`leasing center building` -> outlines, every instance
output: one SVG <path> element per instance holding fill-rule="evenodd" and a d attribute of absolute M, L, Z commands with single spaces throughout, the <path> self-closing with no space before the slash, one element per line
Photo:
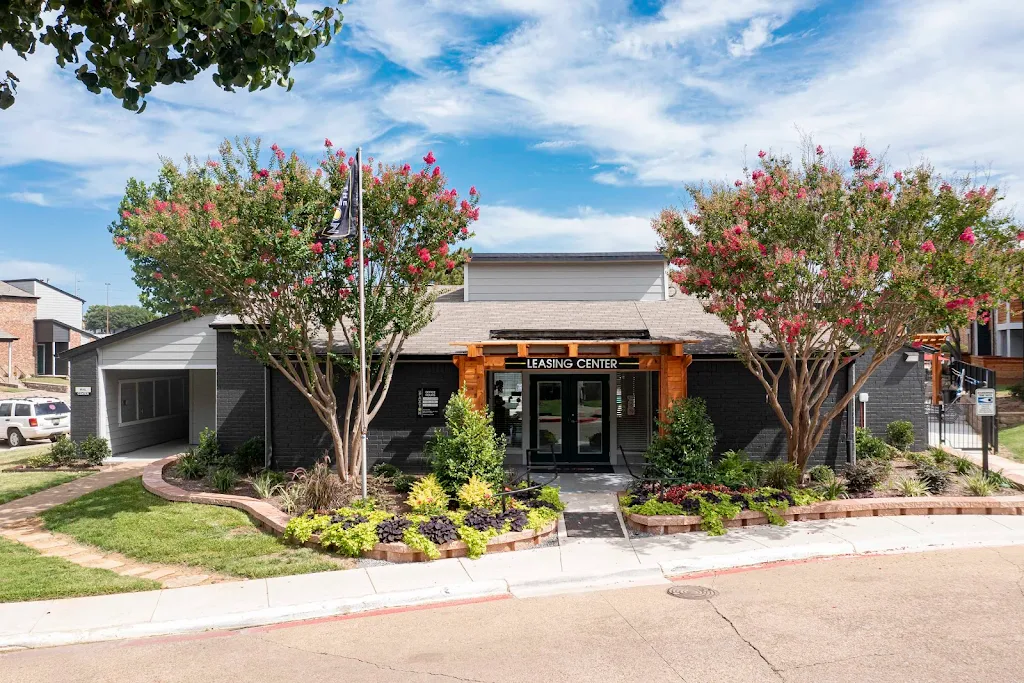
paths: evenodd
<path fill-rule="evenodd" d="M 759 383 L 735 356 L 733 333 L 694 298 L 678 292 L 669 280 L 667 263 L 659 253 L 475 254 L 465 269 L 463 286 L 449 289 L 437 298 L 434 320 L 406 342 L 385 402 L 369 429 L 369 458 L 407 466 L 424 465 L 424 447 L 433 431 L 444 424 L 443 411 L 449 397 L 462 386 L 478 405 L 491 407 L 496 430 L 507 438 L 507 462 L 524 463 L 529 450 L 556 454 L 560 462 L 615 465 L 639 459 L 657 432 L 657 418 L 675 399 L 697 395 L 705 400 L 718 437 L 717 452 L 745 448 L 753 458 L 772 458 L 785 454 L 785 437 Z M 196 442 L 203 427 L 215 428 L 225 449 L 233 449 L 252 436 L 265 437 L 268 463 L 281 470 L 308 465 L 332 446 L 330 438 L 306 401 L 281 374 L 235 352 L 232 320 L 213 316 L 191 319 L 173 315 L 66 352 L 71 362 L 72 437 L 78 440 L 93 432 L 109 438 L 115 455 L 167 441 Z M 878 431 L 894 419 L 911 420 L 920 443 L 927 433 L 923 362 L 909 349 L 888 359 L 863 388 L 869 405 L 851 408 L 833 423 L 815 453 L 815 461 L 839 466 L 849 457 L 854 419 Z M 842 394 L 857 370 L 853 364 L 837 380 L 831 397 Z"/>

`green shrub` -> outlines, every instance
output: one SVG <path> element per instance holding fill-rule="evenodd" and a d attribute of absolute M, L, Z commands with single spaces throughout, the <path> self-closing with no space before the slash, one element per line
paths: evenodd
<path fill-rule="evenodd" d="M 208 467 L 218 465 L 221 459 L 221 448 L 215 431 L 209 428 L 204 428 L 200 434 L 199 443 L 195 450 L 196 454 L 200 461 Z"/>
<path fill-rule="evenodd" d="M 240 446 L 234 453 L 231 459 L 231 466 L 239 472 L 245 474 L 257 471 L 265 466 L 265 443 L 263 438 L 259 437 L 251 437 Z"/>
<path fill-rule="evenodd" d="M 721 454 L 720 458 L 715 464 L 714 482 L 731 488 L 755 487 L 760 479 L 761 464 L 750 460 L 745 450 L 740 450 L 730 450 Z"/>
<path fill-rule="evenodd" d="M 42 468 L 52 466 L 54 463 L 53 457 L 51 451 L 51 449 L 29 456 L 26 460 L 26 465 L 33 468 Z"/>
<path fill-rule="evenodd" d="M 833 469 L 826 465 L 816 465 L 808 470 L 808 474 L 810 481 L 821 484 L 826 484 L 836 479 L 836 475 Z"/>
<path fill-rule="evenodd" d="M 713 423 L 707 415 L 705 402 L 700 398 L 682 398 L 672 403 L 659 421 L 661 429 L 645 453 L 646 466 L 645 474 L 650 477 L 681 480 L 690 483 L 713 483 L 715 473 L 712 456 L 716 440 Z"/>
<path fill-rule="evenodd" d="M 436 476 L 432 474 L 420 479 L 414 483 L 407 499 L 407 503 L 414 513 L 424 515 L 439 515 L 447 511 L 449 500 L 447 493 L 440 484 Z"/>
<path fill-rule="evenodd" d="M 179 476 L 185 479 L 193 480 L 202 478 L 207 473 L 207 465 L 201 461 L 194 449 L 190 449 L 179 457 L 175 465 L 175 470 Z"/>
<path fill-rule="evenodd" d="M 494 492 L 489 484 L 476 476 L 472 476 L 470 480 L 459 488 L 458 495 L 458 500 L 461 505 L 467 509 L 478 508 L 488 508 L 494 503 Z"/>
<path fill-rule="evenodd" d="M 395 479 L 401 472 L 398 467 L 392 464 L 384 462 L 380 462 L 375 464 L 372 471 L 374 475 L 386 479 Z"/>
<path fill-rule="evenodd" d="M 954 471 L 959 475 L 963 476 L 972 474 L 978 467 L 969 459 L 959 456 L 952 456 L 952 463 Z"/>
<path fill-rule="evenodd" d="M 873 436 L 869 430 L 865 428 L 856 428 L 855 433 L 856 454 L 858 460 L 872 459 L 879 460 L 887 460 L 891 459 L 891 453 L 884 441 Z"/>
<path fill-rule="evenodd" d="M 803 506 L 812 504 L 827 499 L 820 489 L 812 488 L 799 488 L 789 492 L 789 496 L 793 499 L 793 505 L 798 506 Z M 830 482 L 829 485 L 839 481 L 834 479 L 834 482 Z M 842 490 L 845 498 L 845 486 Z"/>
<path fill-rule="evenodd" d="M 415 523 L 404 531 L 402 541 L 411 548 L 424 553 L 430 559 L 436 559 L 440 557 L 440 552 L 436 545 L 419 530 L 419 525 Z"/>
<path fill-rule="evenodd" d="M 801 477 L 801 473 L 799 468 L 796 464 L 780 460 L 764 463 L 761 472 L 760 485 L 785 491 L 795 488 L 799 482 Z"/>
<path fill-rule="evenodd" d="M 944 466 L 951 463 L 952 457 L 948 452 L 940 448 L 933 447 L 928 450 L 929 455 L 935 463 L 941 466 Z"/>
<path fill-rule="evenodd" d="M 847 483 L 847 489 L 852 493 L 868 493 L 886 477 L 888 470 L 884 463 L 870 459 L 860 460 L 854 465 L 848 465 L 843 472 Z"/>
<path fill-rule="evenodd" d="M 902 420 L 897 420 L 889 423 L 886 428 L 886 440 L 888 444 L 901 451 L 906 451 L 914 442 L 915 437 L 913 425 L 910 421 Z"/>
<path fill-rule="evenodd" d="M 1012 396 L 1019 401 L 1024 401 L 1024 383 L 1018 383 L 1009 387 L 1009 391 Z"/>
<path fill-rule="evenodd" d="M 556 511 L 546 507 L 540 507 L 538 508 L 532 508 L 527 511 L 527 522 L 526 529 L 539 530 L 557 520 L 559 513 Z"/>
<path fill-rule="evenodd" d="M 968 477 L 965 483 L 966 488 L 969 494 L 975 496 L 989 496 L 995 493 L 995 487 L 989 478 L 979 472 Z"/>
<path fill-rule="evenodd" d="M 1012 489 L 1017 488 L 1013 481 L 1004 475 L 1002 470 L 997 471 L 990 471 L 988 474 L 989 481 L 997 488 Z"/>
<path fill-rule="evenodd" d="M 553 486 L 543 486 L 538 492 L 537 499 L 547 503 L 553 507 L 558 512 L 564 511 L 565 505 L 560 498 L 560 488 Z"/>
<path fill-rule="evenodd" d="M 256 494 L 259 498 L 264 499 L 273 497 L 282 491 L 283 487 L 283 481 L 281 475 L 273 471 L 267 470 L 254 477 L 249 480 Z"/>
<path fill-rule="evenodd" d="M 298 512 L 302 509 L 302 502 L 304 498 L 304 491 L 302 486 L 296 483 L 294 483 L 288 486 L 284 486 L 279 493 L 281 509 L 290 514 L 294 514 Z"/>
<path fill-rule="evenodd" d="M 951 483 L 952 475 L 950 471 L 933 463 L 922 463 L 915 466 L 918 479 L 926 486 L 931 493 L 936 494 L 940 494 L 946 491 L 949 487 Z"/>
<path fill-rule="evenodd" d="M 302 515 L 294 517 L 289 521 L 282 535 L 284 540 L 296 542 L 301 544 L 307 542 L 315 534 L 319 534 L 328 527 L 331 523 L 329 515 L 316 515 L 312 511 L 308 511 Z"/>
<path fill-rule="evenodd" d="M 489 410 L 476 410 L 471 399 L 463 390 L 451 397 L 445 409 L 445 428 L 435 432 L 425 449 L 437 481 L 449 495 L 456 495 L 459 488 L 474 476 L 486 482 L 495 490 L 500 488 L 504 480 L 505 438 L 496 436 Z"/>
<path fill-rule="evenodd" d="M 894 487 L 899 495 L 907 497 L 915 497 L 926 496 L 931 492 L 930 487 L 923 481 L 909 476 L 900 478 L 894 483 Z"/>
<path fill-rule="evenodd" d="M 107 439 L 90 434 L 79 445 L 79 450 L 81 457 L 89 464 L 95 466 L 101 465 L 105 459 L 113 455 Z"/>
<path fill-rule="evenodd" d="M 657 516 L 680 515 L 685 514 L 683 508 L 678 504 L 665 501 L 660 501 L 655 498 L 650 498 L 641 505 L 630 507 L 629 512 L 640 515 L 647 516 Z"/>
<path fill-rule="evenodd" d="M 59 466 L 69 466 L 75 463 L 78 459 L 78 450 L 76 444 L 65 435 L 61 435 L 53 444 L 50 449 L 50 457 L 53 463 Z"/>
<path fill-rule="evenodd" d="M 320 542 L 323 547 L 336 549 L 342 554 L 349 557 L 358 557 L 374 548 L 378 541 L 376 530 L 377 521 L 369 520 L 365 522 L 347 525 L 343 523 L 332 524 L 320 533 Z"/>
<path fill-rule="evenodd" d="M 848 490 L 845 482 L 838 478 L 834 477 L 831 481 L 824 482 L 816 489 L 824 500 L 834 500 L 843 499 L 848 497 Z"/>
<path fill-rule="evenodd" d="M 395 476 L 392 480 L 392 485 L 398 493 L 408 494 L 411 491 L 412 487 L 417 480 L 417 476 L 402 473 Z"/>
<path fill-rule="evenodd" d="M 237 473 L 231 468 L 223 467 L 214 471 L 211 475 L 211 484 L 219 493 L 227 493 L 232 490 L 237 483 L 238 479 Z"/>

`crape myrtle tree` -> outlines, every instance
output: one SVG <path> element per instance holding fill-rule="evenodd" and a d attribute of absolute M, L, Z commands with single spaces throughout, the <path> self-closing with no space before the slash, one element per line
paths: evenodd
<path fill-rule="evenodd" d="M 317 47 L 327 45 L 342 26 L 342 15 L 332 6 L 298 8 L 296 0 L 108 0 L 87 2 L 80 0 L 6 0 L 0 3 L 0 49 L 7 47 L 22 59 L 36 50 L 38 42 L 53 47 L 58 67 L 76 64 L 75 75 L 85 88 L 94 93 L 109 92 L 127 109 L 141 112 L 145 107 L 145 97 L 155 86 L 190 81 L 202 71 L 215 67 L 213 82 L 227 91 L 235 88 L 264 89 L 275 83 L 290 88 L 294 80 L 289 76 L 292 64 L 313 61 Z M 8 70 L 0 76 L 0 111 L 13 106 L 20 79 Z"/>
<path fill-rule="evenodd" d="M 926 164 L 891 173 L 863 147 L 855 147 L 848 167 L 809 145 L 800 162 L 760 151 L 760 167 L 731 184 L 691 186 L 692 210 L 665 209 L 652 223 L 672 264 L 672 280 L 730 327 L 740 358 L 764 387 L 770 404 L 786 434 L 788 459 L 802 469 L 830 425 L 885 360 L 913 340 L 913 334 L 964 324 L 1007 295 L 1018 272 L 1017 231 L 1008 216 L 993 209 L 1000 198 L 994 188 L 975 187 L 968 177 L 946 183 Z M 833 403 L 828 399 L 839 374 L 860 357 L 866 357 L 853 382 Z"/>
<path fill-rule="evenodd" d="M 222 144 L 219 161 L 187 159 L 183 169 L 166 161 L 155 184 L 130 181 L 118 221 L 111 226 L 114 242 L 129 257 L 144 305 L 163 312 L 186 310 L 188 315 L 229 314 L 238 317 L 236 349 L 277 370 L 306 398 L 331 437 L 340 478 L 345 482 L 361 470 L 358 417 L 357 244 L 354 238 L 336 241 L 320 240 L 355 161 L 325 139 L 326 154 L 316 165 L 273 146 L 269 165 L 262 164 L 259 143 Z M 470 225 L 479 217 L 477 189 L 461 200 L 428 152 L 418 173 L 409 166 L 363 165 L 366 275 L 366 320 L 368 419 L 372 420 L 381 407 L 405 341 L 431 321 L 436 290 L 427 284 L 462 265 L 469 256 L 458 245 L 471 236 Z M 347 386 L 342 404 L 336 392 L 338 385 Z"/>

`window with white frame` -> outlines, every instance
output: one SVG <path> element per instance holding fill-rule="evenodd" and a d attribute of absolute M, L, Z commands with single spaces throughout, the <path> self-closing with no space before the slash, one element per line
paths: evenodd
<path fill-rule="evenodd" d="M 173 417 L 187 412 L 186 386 L 184 378 L 177 377 L 173 378 L 153 378 L 124 380 L 119 383 L 119 423 L 124 424 Z"/>

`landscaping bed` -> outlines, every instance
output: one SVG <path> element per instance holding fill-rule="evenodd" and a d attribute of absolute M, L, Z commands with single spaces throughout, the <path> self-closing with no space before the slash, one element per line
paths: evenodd
<path fill-rule="evenodd" d="M 92 438 L 85 443 L 85 451 L 92 460 L 86 460 L 81 452 L 81 446 L 63 438 L 51 445 L 11 449 L 0 456 L 0 505 L 76 479 L 101 470 L 96 458 L 98 453 L 100 462 L 105 448 L 109 451 L 105 441 Z"/>

